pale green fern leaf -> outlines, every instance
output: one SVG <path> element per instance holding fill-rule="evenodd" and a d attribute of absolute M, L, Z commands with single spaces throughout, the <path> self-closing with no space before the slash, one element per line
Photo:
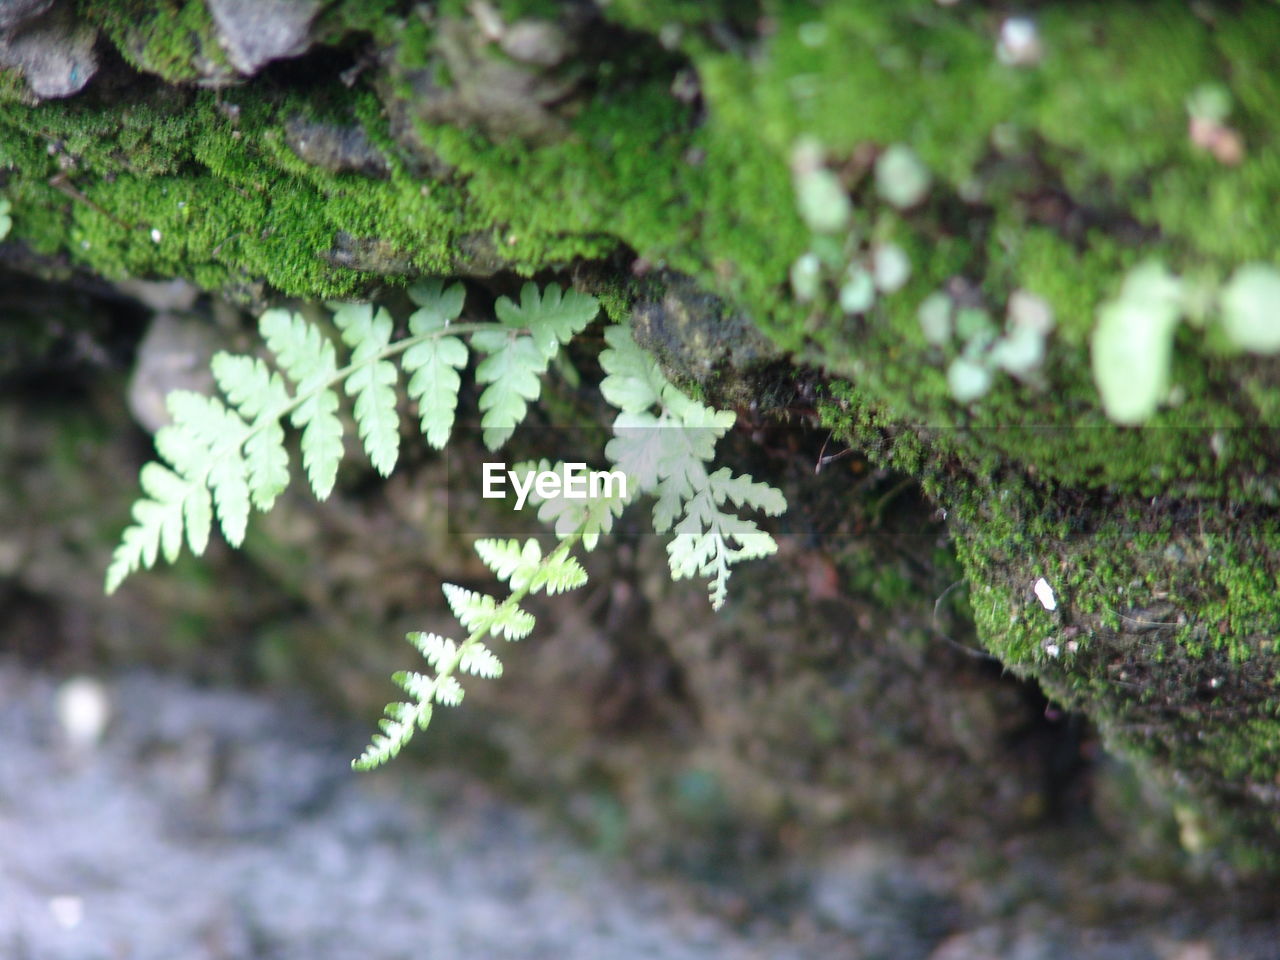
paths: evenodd
<path fill-rule="evenodd" d="M 415 646 L 433 668 L 438 669 L 453 658 L 457 651 L 457 646 L 453 640 L 442 637 L 434 633 L 414 632 L 406 635 L 408 640 Z"/>
<path fill-rule="evenodd" d="M 541 590 L 552 595 L 579 588 L 587 582 L 588 577 L 586 572 L 579 561 L 571 555 L 565 555 L 561 560 L 548 562 L 531 580 L 530 587 L 535 592 Z"/>
<path fill-rule="evenodd" d="M 359 434 L 371 463 L 380 474 L 387 477 L 394 468 L 399 450 L 399 419 L 396 408 L 396 388 L 397 376 L 395 364 L 382 358 L 390 342 L 393 326 L 391 318 L 385 309 L 374 309 L 371 304 L 338 304 L 333 317 L 345 344 L 353 348 L 351 361 L 354 368 L 345 381 L 346 394 L 355 398 L 354 412 Z"/>
<path fill-rule="evenodd" d="M 470 633 L 500 635 L 509 640 L 518 640 L 529 634 L 535 625 L 535 618 L 513 603 L 499 603 L 494 597 L 471 591 L 453 584 L 444 584 L 442 588 L 451 609 L 455 616 Z"/>
<path fill-rule="evenodd" d="M 458 669 L 465 673 L 484 678 L 490 679 L 500 677 L 503 672 L 502 664 L 495 654 L 486 647 L 480 644 L 476 644 L 468 647 L 460 657 Z"/>
<path fill-rule="evenodd" d="M 435 336 L 411 347 L 404 354 L 402 364 L 410 376 L 407 388 L 408 397 L 418 403 L 422 432 L 433 449 L 443 449 L 447 443 L 454 423 L 461 378 L 458 372 L 467 365 L 468 349 L 460 338 L 438 334 L 460 315 L 464 300 L 464 290 L 461 284 L 454 284 L 446 289 L 440 280 L 422 282 L 410 289 L 410 295 L 420 308 L 409 317 L 410 333 L 416 337 Z"/>
<path fill-rule="evenodd" d="M 478 556 L 501 581 L 511 581 L 512 589 L 528 584 L 531 572 L 539 568 L 542 557 L 541 549 L 536 540 L 530 539 L 522 546 L 518 540 L 512 539 L 499 540 L 495 539 L 483 539 L 475 541 L 474 548 Z"/>
<path fill-rule="evenodd" d="M 616 324 L 606 329 L 604 335 L 607 347 L 600 355 L 600 363 L 607 375 L 601 382 L 600 389 L 606 400 L 625 414 L 639 414 L 660 403 L 663 389 L 667 384 L 656 361 L 636 344 L 628 328 Z"/>
<path fill-rule="evenodd" d="M 745 506 L 759 510 L 769 516 L 778 516 L 786 510 L 785 498 L 779 490 L 765 483 L 755 481 L 749 476 L 734 476 L 728 467 L 724 467 L 709 475 L 708 482 L 718 504 L 727 500 L 737 507 Z"/>
<path fill-rule="evenodd" d="M 451 336 L 443 336 L 414 345 L 404 353 L 402 364 L 411 375 L 407 387 L 407 395 L 418 404 L 422 432 L 431 447 L 442 450 L 447 443 L 454 423 L 461 378 L 458 371 L 466 366 L 469 352 L 462 340 Z"/>
<path fill-rule="evenodd" d="M 472 341 L 474 346 L 489 355 L 476 367 L 476 382 L 488 385 L 479 398 L 482 433 L 485 445 L 492 450 L 504 444 L 527 414 L 528 402 L 538 399 L 541 389 L 541 375 L 545 372 L 547 360 L 530 337 L 503 332 L 485 332 L 475 334 Z"/>
<path fill-rule="evenodd" d="M 268 511 L 289 483 L 288 456 L 284 446 L 284 433 L 278 422 L 279 414 L 289 403 L 291 398 L 281 374 L 272 372 L 263 359 L 220 352 L 213 357 L 211 368 L 219 387 L 243 419 L 252 423 L 253 430 L 245 441 L 244 450 L 248 482 L 253 505 L 261 511 Z"/>
<path fill-rule="evenodd" d="M 132 515 L 135 522 L 125 530 L 120 543 L 115 550 L 106 575 L 105 590 L 111 594 L 129 574 L 140 568 L 152 568 L 161 550 L 169 562 L 175 561 L 180 549 L 183 530 L 191 503 L 199 500 L 202 488 L 158 463 L 148 463 L 143 468 L 140 478 L 146 496 L 133 504 Z M 197 544 L 204 546 L 198 535 L 192 543 L 193 552 Z M 204 535 L 206 540 L 210 521 L 206 521 Z M 204 495 L 207 510 L 207 490 Z"/>
<path fill-rule="evenodd" d="M 436 683 L 435 679 L 414 671 L 399 671 L 392 675 L 392 680 L 406 692 L 419 701 L 430 701 L 434 697 Z"/>
<path fill-rule="evenodd" d="M 461 283 L 454 283 L 446 288 L 442 279 L 434 278 L 418 282 L 408 289 L 409 296 L 420 309 L 410 316 L 410 326 L 413 333 L 423 333 L 439 329 L 458 319 L 465 301 L 465 289 Z"/>
<path fill-rule="evenodd" d="M 517 473 L 555 471 L 561 475 L 560 494 L 547 498 L 540 497 L 535 489 L 530 491 L 528 501 L 537 507 L 539 521 L 553 529 L 560 538 L 572 536 L 578 537 L 586 551 L 592 551 L 598 543 L 600 535 L 610 532 L 615 518 L 620 515 L 633 496 L 633 486 L 629 481 L 625 493 L 616 483 L 606 492 L 602 490 L 599 496 L 580 499 L 568 497 L 564 492 L 568 485 L 569 473 L 563 461 L 552 466 L 546 459 L 535 463 L 521 463 L 514 468 Z"/>
<path fill-rule="evenodd" d="M 528 282 L 523 285 L 519 306 L 507 297 L 500 297 L 495 304 L 495 312 L 499 321 L 508 327 L 528 330 L 534 343 L 545 359 L 549 361 L 560 348 L 588 325 L 598 312 L 598 303 L 595 298 L 571 290 L 563 294 L 558 284 L 551 283 L 539 294 L 536 284 Z"/>
<path fill-rule="evenodd" d="M 436 703 L 445 706 L 457 706 L 463 701 L 464 691 L 457 679 L 450 675 L 437 676 L 434 685 L 434 697 Z"/>
<path fill-rule="evenodd" d="M 778 490 L 747 477 L 734 477 L 727 468 L 709 474 L 705 465 L 713 459 L 716 443 L 732 426 L 736 416 L 730 411 L 718 411 L 687 397 L 665 379 L 656 363 L 638 347 L 628 332 L 614 327 L 605 332 L 607 346 L 599 360 L 607 375 L 600 389 L 621 410 L 614 422 L 615 437 L 606 446 L 606 456 L 623 468 L 640 492 L 656 494 L 652 521 L 657 532 L 674 531 L 667 550 L 673 579 L 696 576 L 708 577 L 712 607 L 719 608 L 725 600 L 732 565 L 774 552 L 777 544 L 753 522 L 719 508 L 727 502 L 736 508 L 753 508 L 773 516 L 785 510 L 785 499 Z"/>
<path fill-rule="evenodd" d="M 291 422 L 302 430 L 301 444 L 304 468 L 317 499 L 326 500 L 334 486 L 338 466 L 343 456 L 342 425 L 338 417 L 339 397 L 331 387 L 337 373 L 336 356 L 333 343 L 298 314 L 282 310 L 268 310 L 260 319 L 261 335 L 287 377 L 294 382 L 300 401 L 292 413 Z"/>

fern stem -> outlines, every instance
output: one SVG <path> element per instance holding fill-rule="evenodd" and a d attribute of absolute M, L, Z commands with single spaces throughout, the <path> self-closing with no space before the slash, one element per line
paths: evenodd
<path fill-rule="evenodd" d="M 449 663 L 441 666 L 437 671 L 436 682 L 442 677 L 451 675 L 456 669 L 469 649 L 484 639 L 490 628 L 486 626 L 473 631 L 459 646 Z M 539 568 L 545 568 L 565 558 L 582 536 L 581 529 L 563 539 L 551 553 L 547 554 L 539 563 Z M 498 611 L 515 607 L 531 592 L 531 584 L 527 584 L 511 592 L 497 607 Z"/>

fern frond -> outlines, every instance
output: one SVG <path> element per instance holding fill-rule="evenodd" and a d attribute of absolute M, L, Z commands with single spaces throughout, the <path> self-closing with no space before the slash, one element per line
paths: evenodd
<path fill-rule="evenodd" d="M 664 378 L 657 364 L 639 348 L 628 331 L 614 327 L 605 332 L 607 347 L 599 360 L 607 375 L 600 387 L 608 400 L 621 409 L 614 423 L 615 437 L 606 445 L 606 454 L 636 482 L 640 492 L 654 493 L 653 523 L 657 532 L 674 531 L 667 551 L 673 579 L 696 576 L 708 577 L 711 606 L 718 609 L 725 600 L 732 565 L 776 551 L 776 542 L 753 522 L 719 508 L 727 502 L 736 508 L 749 507 L 774 516 L 786 509 L 782 492 L 746 476 L 736 478 L 726 467 L 709 474 L 705 465 L 713 459 L 716 443 L 734 423 L 734 413 L 715 410 L 684 395 Z"/>
<path fill-rule="evenodd" d="M 224 536 L 233 547 L 242 543 L 251 509 L 269 510 L 290 482 L 283 420 L 300 429 L 303 466 L 315 496 L 323 500 L 331 494 L 344 450 L 340 391 L 354 399 L 352 411 L 360 440 L 374 468 L 385 476 L 396 466 L 400 444 L 395 356 L 409 377 L 406 393 L 418 406 L 422 432 L 432 447 L 443 448 L 454 425 L 462 370 L 468 364 L 468 349 L 461 337 L 470 336 L 486 357 L 477 370 L 477 380 L 485 387 L 480 400 L 485 442 L 494 449 L 509 437 L 541 390 L 540 379 L 561 345 L 590 322 L 599 308 L 594 298 L 549 285 L 541 295 L 534 284 L 525 284 L 519 306 L 504 297 L 498 305 L 499 322 L 455 324 L 464 304 L 464 287 L 435 280 L 417 284 L 409 292 L 419 308 L 409 317 L 410 336 L 392 342 L 393 322 L 386 310 L 366 304 L 333 304 L 333 322 L 351 358 L 340 368 L 336 344 L 317 326 L 297 313 L 279 309 L 263 312 L 258 327 L 272 361 L 220 352 L 210 364 L 223 399 L 179 391 L 167 398 L 175 422 L 157 433 L 156 446 L 162 462 L 184 484 L 181 495 L 168 488 L 156 496 L 145 491 L 107 571 L 107 590 L 112 592 L 132 571 L 153 565 L 158 554 L 175 559 L 184 534 L 193 552 L 204 551 L 214 513 Z"/>
<path fill-rule="evenodd" d="M 503 667 L 498 657 L 482 643 L 487 636 L 502 634 L 516 640 L 532 630 L 534 619 L 518 605 L 533 589 L 551 589 L 550 584 L 566 584 L 564 590 L 585 582 L 585 573 L 569 553 L 581 537 L 574 535 L 562 539 L 553 551 L 537 560 L 533 570 L 528 567 L 536 551 L 542 553 L 533 540 L 522 546 L 516 540 L 484 540 L 478 549 L 487 564 L 523 581 L 503 602 L 449 583 L 442 589 L 451 608 L 470 633 L 460 645 L 433 633 L 410 633 L 407 638 L 424 656 L 435 671 L 434 679 L 421 674 L 397 673 L 395 681 L 413 697 L 416 703 L 388 703 L 385 717 L 380 723 L 383 732 L 375 734 L 363 753 L 353 763 L 354 769 L 370 770 L 392 759 L 412 737 L 417 718 L 425 718 L 415 727 L 422 730 L 431 717 L 431 704 L 454 705 L 462 700 L 464 690 L 454 675 L 459 672 L 487 678 L 501 676 Z"/>

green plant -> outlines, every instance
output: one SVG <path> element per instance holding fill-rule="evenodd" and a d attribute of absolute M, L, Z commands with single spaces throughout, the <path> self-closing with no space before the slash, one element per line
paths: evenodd
<path fill-rule="evenodd" d="M 484 443 L 493 450 L 505 443 L 541 393 L 541 377 L 564 345 L 587 326 L 599 311 L 595 298 L 527 283 L 518 304 L 504 297 L 496 303 L 497 322 L 455 323 L 463 310 L 464 287 L 431 280 L 409 291 L 419 309 L 408 318 L 409 335 L 392 341 L 394 323 L 386 310 L 367 304 L 334 304 L 332 321 L 351 356 L 341 368 L 333 340 L 298 313 L 272 309 L 260 317 L 259 330 L 276 367 L 259 357 L 218 353 L 211 366 L 223 399 L 177 390 L 167 398 L 173 422 L 156 433 L 160 461 L 147 463 L 139 474 L 143 490 L 105 576 L 108 594 L 137 569 L 178 557 L 184 541 L 197 556 L 205 550 L 215 517 L 229 545 L 241 545 L 251 508 L 269 511 L 290 480 L 283 420 L 299 429 L 303 466 L 319 500 L 330 495 L 344 451 L 340 390 L 353 399 L 352 412 L 364 450 L 378 473 L 389 475 L 398 460 L 400 433 L 396 388 L 401 368 L 407 376 L 406 393 L 418 406 L 421 431 L 433 448 L 444 448 L 452 431 L 463 370 L 471 357 L 464 338 L 484 357 L 475 369 Z M 388 705 L 382 728 L 353 766 L 369 770 L 394 757 L 418 729 L 426 729 L 436 705 L 456 706 L 464 695 L 457 673 L 496 678 L 503 666 L 485 641 L 495 636 L 517 641 L 532 632 L 535 618 L 519 605 L 529 593 L 560 593 L 585 584 L 588 575 L 571 551 L 593 549 L 628 502 L 641 494 L 655 495 L 654 527 L 672 534 L 667 553 L 673 578 L 707 577 L 713 608 L 723 605 L 733 564 L 773 553 L 777 544 L 753 522 L 726 508 L 752 507 L 774 516 L 786 508 L 778 490 L 725 469 L 708 471 L 717 444 L 736 417 L 695 402 L 669 383 L 624 327 L 607 328 L 602 393 L 619 411 L 606 455 L 626 479 L 619 487 L 588 497 L 570 496 L 569 465 L 525 467 L 559 475 L 559 482 L 533 492 L 539 518 L 552 526 L 560 542 L 545 555 L 537 540 L 478 540 L 476 554 L 512 591 L 503 599 L 446 584 L 445 598 L 467 635 L 461 642 L 433 634 L 408 634 L 435 673 L 401 672 L 393 677 L 411 700 Z"/>

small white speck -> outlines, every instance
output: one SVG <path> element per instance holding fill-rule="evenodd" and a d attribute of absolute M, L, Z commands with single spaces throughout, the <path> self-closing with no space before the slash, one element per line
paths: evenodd
<path fill-rule="evenodd" d="M 1058 644 L 1050 642 L 1045 644 L 1044 645 L 1044 649 L 1047 655 L 1052 658 L 1057 658 L 1060 653 L 1060 648 Z"/>
<path fill-rule="evenodd" d="M 160 243 L 162 239 L 162 234 L 160 230 L 154 227 L 150 232 L 150 237 L 154 243 Z"/>
<path fill-rule="evenodd" d="M 47 904 L 48 909 L 54 921 L 59 927 L 69 930 L 79 926 L 83 918 L 83 902 L 80 897 L 64 895 L 50 898 Z"/>
<path fill-rule="evenodd" d="M 1066 645 L 1067 652 L 1074 654 L 1078 651 L 1079 647 L 1078 641 L 1073 640 L 1068 642 Z"/>
<path fill-rule="evenodd" d="M 100 682 L 88 677 L 75 677 L 66 681 L 59 689 L 56 696 L 56 714 L 67 741 L 74 749 L 83 750 L 95 746 L 100 740 L 110 717 L 110 703 L 107 692 Z"/>
<path fill-rule="evenodd" d="M 1056 597 L 1052 588 L 1042 576 L 1035 583 L 1033 588 L 1036 596 L 1046 610 L 1051 611 L 1055 611 L 1057 607 Z"/>

